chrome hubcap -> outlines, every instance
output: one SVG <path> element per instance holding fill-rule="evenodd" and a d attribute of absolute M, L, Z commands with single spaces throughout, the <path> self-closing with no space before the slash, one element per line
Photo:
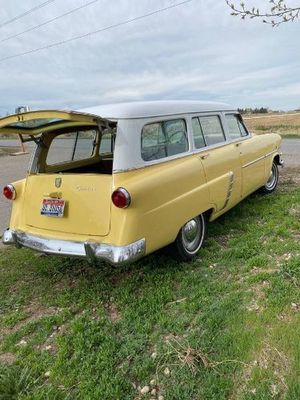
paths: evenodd
<path fill-rule="evenodd" d="M 276 183 L 276 178 L 277 180 L 275 168 L 273 166 L 272 168 L 271 173 L 269 178 L 266 184 L 266 186 L 268 189 L 272 189 L 273 187 Z"/>
<path fill-rule="evenodd" d="M 198 247 L 199 243 L 199 238 L 201 235 L 201 224 L 199 220 L 200 219 L 192 219 L 185 224 L 182 230 L 182 237 L 185 248 L 189 251 L 193 251 Z"/>

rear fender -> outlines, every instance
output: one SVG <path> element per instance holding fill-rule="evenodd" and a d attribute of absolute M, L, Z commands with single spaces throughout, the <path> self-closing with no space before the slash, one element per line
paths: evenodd
<path fill-rule="evenodd" d="M 10 222 L 10 227 L 15 228 L 21 227 L 23 223 L 22 219 L 24 214 L 23 212 L 23 208 L 24 196 L 26 185 L 26 178 L 21 180 L 11 183 L 14 187 L 16 191 L 16 197 L 12 202 L 12 208 Z"/>

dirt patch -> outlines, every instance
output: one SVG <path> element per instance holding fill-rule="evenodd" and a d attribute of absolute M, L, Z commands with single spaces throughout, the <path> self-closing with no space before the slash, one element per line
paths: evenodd
<path fill-rule="evenodd" d="M 299 218 L 300 218 L 300 205 L 298 204 L 294 204 L 289 210 L 289 214 L 294 217 Z"/>
<path fill-rule="evenodd" d="M 6 335 L 17 332 L 21 329 L 26 325 L 30 323 L 38 320 L 43 317 L 56 315 L 59 311 L 57 308 L 53 307 L 44 307 L 40 305 L 32 303 L 31 305 L 27 307 L 23 310 L 25 315 L 28 315 L 25 318 L 17 322 L 13 327 L 0 329 L 0 343 L 1 343 Z"/>
<path fill-rule="evenodd" d="M 221 235 L 216 237 L 215 238 L 216 242 L 222 247 L 226 247 L 228 242 L 230 239 L 230 237 L 225 235 Z"/>
<path fill-rule="evenodd" d="M 289 252 L 287 253 L 283 253 L 285 254 L 275 256 L 275 261 L 278 268 L 280 267 L 287 262 L 293 257 L 293 254 Z"/>
<path fill-rule="evenodd" d="M 252 273 L 256 274 L 261 273 L 272 274 L 277 272 L 280 270 L 277 268 L 263 268 L 253 267 L 251 271 Z"/>
<path fill-rule="evenodd" d="M 57 353 L 57 346 L 55 342 L 55 339 L 60 335 L 65 335 L 68 329 L 69 323 L 68 323 L 57 326 L 53 326 L 53 330 L 52 332 L 47 338 L 44 343 L 38 345 L 37 348 L 38 349 L 42 351 L 46 351 L 50 354 L 53 355 Z"/>
<path fill-rule="evenodd" d="M 288 185 L 290 184 L 295 185 L 299 185 L 300 183 L 300 170 L 299 166 L 297 167 L 285 167 L 282 169 L 280 169 L 280 183 L 284 185 Z"/>
<path fill-rule="evenodd" d="M 0 354 L 0 364 L 9 365 L 11 365 L 16 361 L 17 357 L 12 353 L 4 353 Z"/>
<path fill-rule="evenodd" d="M 300 233 L 299 231 L 291 230 L 290 232 L 292 236 L 296 242 L 300 242 Z"/>
<path fill-rule="evenodd" d="M 253 295 L 252 299 L 250 301 L 246 306 L 246 309 L 251 312 L 256 311 L 254 312 L 260 313 L 263 309 L 263 308 L 260 303 L 261 303 L 262 298 L 263 300 L 265 296 L 265 289 L 269 286 L 269 282 L 265 281 L 256 284 L 252 286 L 249 290 Z"/>
<path fill-rule="evenodd" d="M 237 400 L 243 397 L 246 393 L 254 395 L 256 394 L 256 390 L 255 386 L 251 384 L 251 379 L 254 373 L 264 375 L 264 371 L 267 373 L 272 370 L 272 381 L 269 388 L 270 398 L 285 398 L 285 394 L 287 389 L 287 385 L 285 381 L 285 377 L 288 373 L 290 367 L 289 364 L 288 359 L 284 353 L 280 351 L 275 347 L 270 345 L 268 342 L 264 342 L 263 346 L 258 353 L 254 355 L 253 359 L 245 368 L 238 381 L 240 382 L 229 399 L 232 400 Z"/>
<path fill-rule="evenodd" d="M 108 315 L 108 318 L 113 322 L 119 322 L 117 321 L 121 320 L 121 315 L 115 303 L 109 302 L 110 303 L 106 303 L 105 307 Z"/>
<path fill-rule="evenodd" d="M 131 276 L 132 276 L 133 272 L 132 270 L 128 270 L 120 272 L 111 275 L 109 278 L 109 280 L 113 287 L 117 287 L 125 281 Z"/>

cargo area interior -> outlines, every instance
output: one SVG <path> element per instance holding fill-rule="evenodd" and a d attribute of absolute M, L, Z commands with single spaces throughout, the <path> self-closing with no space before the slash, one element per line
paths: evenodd
<path fill-rule="evenodd" d="M 84 174 L 112 174 L 113 168 L 113 159 L 115 139 L 116 132 L 116 128 L 108 128 L 100 131 L 96 126 L 79 126 L 75 128 L 61 129 L 42 136 L 40 151 L 38 158 L 38 173 L 61 173 Z"/>
<path fill-rule="evenodd" d="M 64 165 L 56 166 L 56 168 L 51 167 L 51 169 L 47 169 L 43 172 L 48 173 L 75 173 L 82 174 L 86 173 L 93 174 L 112 174 L 113 168 L 113 159 L 102 159 L 97 161 L 93 160 L 93 162 L 85 163 L 82 160 L 82 165 L 78 165 L 74 166 L 68 165 Z"/>

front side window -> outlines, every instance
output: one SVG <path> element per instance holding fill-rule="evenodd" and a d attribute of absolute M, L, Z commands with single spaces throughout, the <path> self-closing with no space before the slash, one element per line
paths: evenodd
<path fill-rule="evenodd" d="M 227 122 L 228 130 L 228 131 L 230 138 L 234 140 L 240 138 L 247 136 L 248 136 L 248 133 L 242 121 L 240 116 L 236 114 L 226 114 L 225 117 Z"/>
<path fill-rule="evenodd" d="M 80 160 L 87 159 L 93 156 L 95 149 L 96 145 L 97 131 L 94 129 L 86 129 L 88 130 L 73 131 L 65 133 L 55 137 L 51 143 L 48 152 L 46 161 L 47 165 L 52 165 Z"/>
<path fill-rule="evenodd" d="M 188 151 L 188 140 L 185 120 L 181 119 L 174 120 L 164 121 L 148 124 L 143 127 L 141 141 L 141 147 L 142 157 L 144 161 L 150 161 L 172 156 Z"/>
<path fill-rule="evenodd" d="M 209 146 L 224 142 L 226 141 L 225 137 L 219 116 L 211 115 L 213 116 L 201 116 L 198 118 L 200 123 L 200 127 L 201 127 L 206 145 Z"/>

